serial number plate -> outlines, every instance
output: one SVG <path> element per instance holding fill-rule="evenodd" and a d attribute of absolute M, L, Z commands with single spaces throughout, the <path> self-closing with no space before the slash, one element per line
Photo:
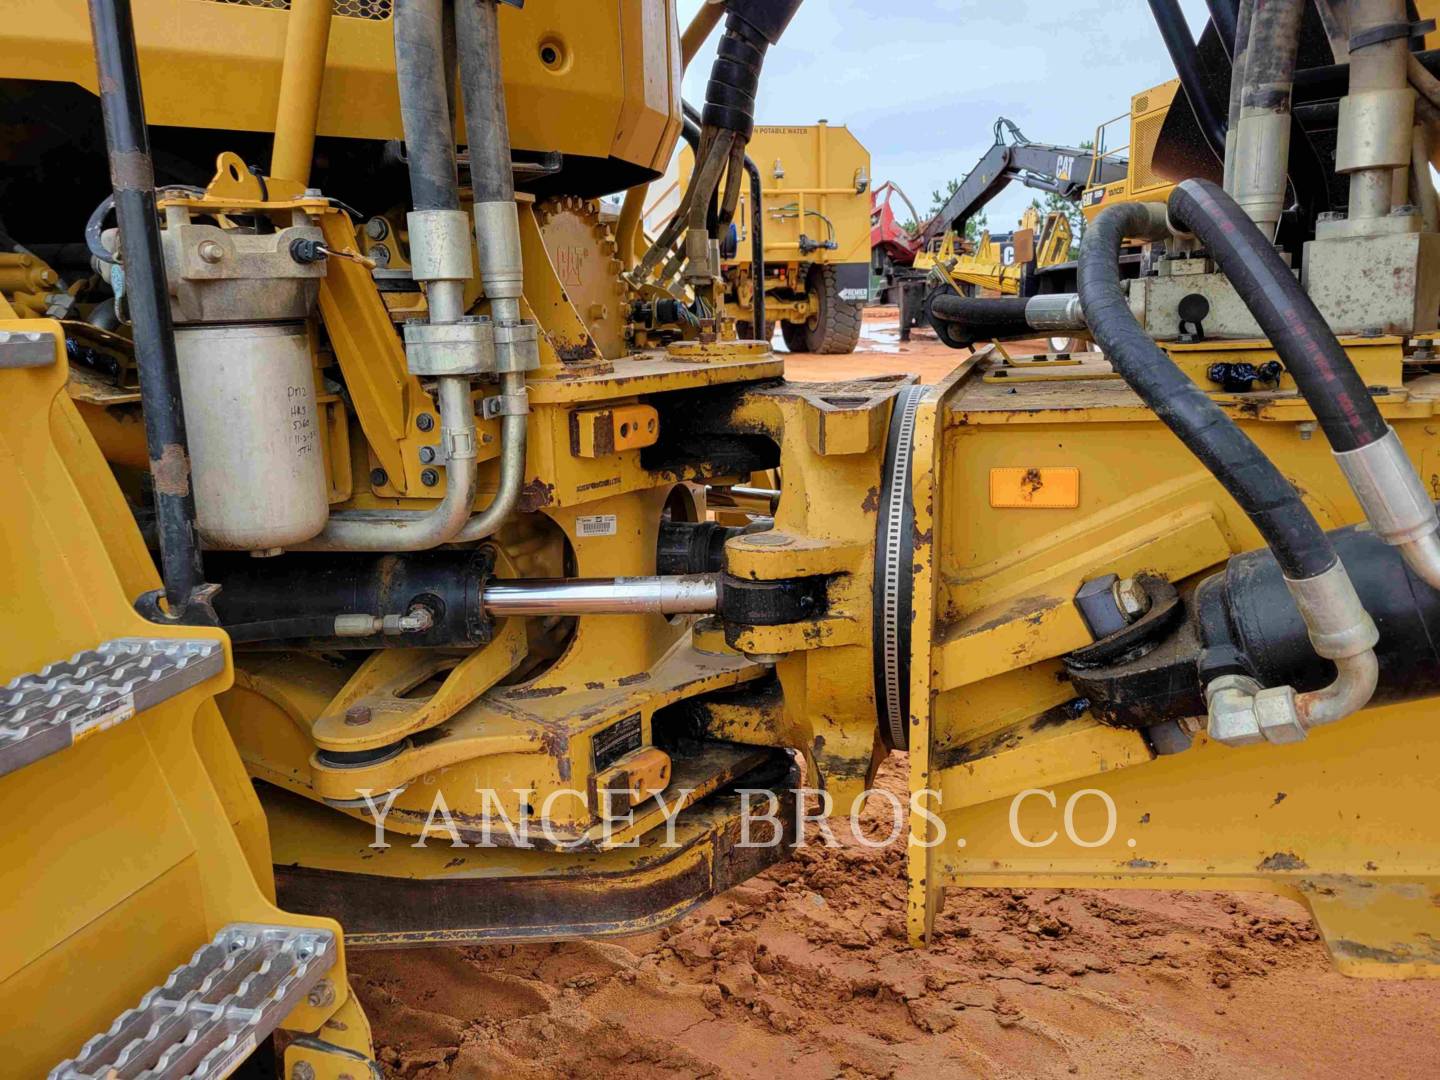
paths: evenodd
<path fill-rule="evenodd" d="M 641 714 L 637 712 L 629 715 L 592 736 L 592 748 L 595 771 L 601 771 L 628 754 L 640 748 L 642 744 L 642 727 Z"/>
<path fill-rule="evenodd" d="M 617 534 L 618 528 L 618 517 L 614 515 L 593 515 L 589 516 L 581 516 L 576 519 L 576 535 L 583 537 L 612 536 Z"/>

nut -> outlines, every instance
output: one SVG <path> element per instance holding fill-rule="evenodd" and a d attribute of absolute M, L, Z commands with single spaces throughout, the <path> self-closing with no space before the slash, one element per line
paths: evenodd
<path fill-rule="evenodd" d="M 1269 743 L 1280 744 L 1299 742 L 1306 738 L 1306 730 L 1299 715 L 1295 691 L 1289 685 L 1264 689 L 1255 695 L 1253 709 L 1260 733 Z"/>
<path fill-rule="evenodd" d="M 205 240 L 197 246 L 197 255 L 204 261 L 212 264 L 220 262 L 224 258 L 225 252 L 224 247 L 215 240 Z"/>
<path fill-rule="evenodd" d="M 1151 605 L 1151 600 L 1143 585 L 1136 578 L 1127 578 L 1117 582 L 1114 588 L 1114 596 L 1116 604 L 1128 622 L 1133 622 L 1148 611 Z"/>
<path fill-rule="evenodd" d="M 1216 741 L 1231 746 L 1253 745 L 1264 741 L 1255 713 L 1255 697 L 1261 690 L 1260 684 L 1252 678 L 1241 675 L 1224 675 L 1212 680 L 1205 689 L 1208 711 L 1208 735 Z"/>

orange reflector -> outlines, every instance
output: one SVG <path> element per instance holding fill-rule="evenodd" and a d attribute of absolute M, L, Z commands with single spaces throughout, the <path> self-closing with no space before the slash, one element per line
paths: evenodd
<path fill-rule="evenodd" d="M 1005 467 L 990 469 L 989 501 L 992 508 L 1044 509 L 1074 509 L 1080 505 L 1080 469 L 1076 467 Z"/>

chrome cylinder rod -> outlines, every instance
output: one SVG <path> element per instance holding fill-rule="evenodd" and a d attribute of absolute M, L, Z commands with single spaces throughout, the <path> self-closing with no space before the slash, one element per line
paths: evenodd
<path fill-rule="evenodd" d="M 717 609 L 719 588 L 717 578 L 711 575 L 589 579 L 537 579 L 487 584 L 482 592 L 482 605 L 491 617 L 517 616 L 659 613 L 668 615 L 713 613 Z"/>

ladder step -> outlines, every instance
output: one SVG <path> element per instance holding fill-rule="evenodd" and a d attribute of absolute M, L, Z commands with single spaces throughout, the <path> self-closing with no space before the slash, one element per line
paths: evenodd
<path fill-rule="evenodd" d="M 310 992 L 333 966 L 337 952 L 336 937 L 330 930 L 238 923 L 229 925 L 196 952 L 189 962 L 174 970 L 163 985 L 148 992 L 136 1007 L 121 1014 L 107 1031 L 88 1040 L 77 1057 L 62 1062 L 49 1073 L 50 1080 L 137 1080 L 219 1079 L 230 1075 Z"/>
<path fill-rule="evenodd" d="M 0 688 L 0 776 L 30 764 L 130 718 L 223 670 L 224 654 L 222 642 L 204 639 L 120 638 L 49 665 L 37 673 L 21 675 Z"/>

